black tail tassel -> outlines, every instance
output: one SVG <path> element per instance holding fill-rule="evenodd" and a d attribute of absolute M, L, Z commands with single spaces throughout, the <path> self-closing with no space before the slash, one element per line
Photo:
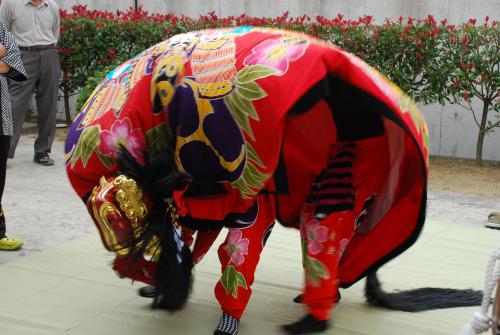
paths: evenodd
<path fill-rule="evenodd" d="M 176 171 L 174 158 L 172 150 L 173 145 L 169 144 L 159 151 L 144 152 L 144 162 L 140 163 L 126 148 L 122 147 L 119 158 L 120 172 L 134 179 L 144 192 L 152 200 L 153 204 L 147 219 L 140 234 L 130 241 L 130 248 L 136 259 L 140 259 L 154 238 L 158 236 L 160 248 L 156 252 L 160 252 L 154 282 L 156 289 L 152 307 L 172 311 L 180 310 L 184 306 L 191 290 L 193 261 L 190 249 L 185 244 L 179 252 L 175 238 L 174 225 L 171 221 L 170 215 L 167 211 L 167 206 L 165 199 L 172 196 L 174 190 L 184 181 L 185 177 Z M 178 255 L 181 259 L 180 263 Z"/>
<path fill-rule="evenodd" d="M 176 242 L 173 236 L 173 226 L 170 222 L 166 222 L 166 227 L 171 226 L 165 230 L 165 234 L 161 239 L 161 246 L 162 248 L 155 277 L 156 289 L 153 301 L 153 308 L 164 309 L 170 311 L 174 311 L 182 309 L 186 302 L 191 290 L 192 282 L 192 268 L 194 266 L 190 249 L 185 244 L 182 248 L 181 255 L 182 261 L 179 263 L 177 255 L 178 253 Z"/>
<path fill-rule="evenodd" d="M 460 289 L 438 288 L 422 288 L 404 291 L 398 291 L 391 293 L 384 292 L 378 279 L 376 273 L 371 273 L 366 277 L 365 295 L 368 303 L 372 305 L 394 310 L 410 312 L 417 312 L 436 309 L 459 307 L 476 306 L 481 305 L 483 292 L 470 289 L 458 290 Z"/>

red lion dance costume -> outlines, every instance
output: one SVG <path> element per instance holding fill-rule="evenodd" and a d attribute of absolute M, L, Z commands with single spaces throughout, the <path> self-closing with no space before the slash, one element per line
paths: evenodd
<path fill-rule="evenodd" d="M 213 242 L 222 227 L 229 227 L 227 238 L 218 250 L 223 273 L 214 291 L 224 313 L 215 334 L 233 334 L 250 297 L 254 273 L 262 250 L 276 220 L 285 225 L 300 228 L 306 282 L 303 301 L 309 308 L 308 318 L 321 324 L 316 330 L 324 330 L 339 287 L 348 287 L 402 252 L 416 241 L 425 218 L 428 150 L 429 141 L 426 124 L 414 102 L 390 81 L 356 57 L 317 39 L 298 33 L 263 28 L 241 27 L 233 29 L 200 31 L 179 35 L 152 47 L 111 72 L 96 89 L 75 121 L 66 142 L 67 173 L 76 193 L 85 201 L 107 249 L 117 253 L 114 268 L 118 274 L 156 286 L 155 306 L 173 310 L 181 308 L 189 290 L 191 260 L 198 262 Z M 310 331 L 294 324 L 284 330 L 294 333 Z M 171 290 L 174 283 L 188 289 Z M 233 322 L 233 327 L 223 325 Z"/>

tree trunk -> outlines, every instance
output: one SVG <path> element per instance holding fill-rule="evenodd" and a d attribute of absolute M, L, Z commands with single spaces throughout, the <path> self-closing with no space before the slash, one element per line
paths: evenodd
<path fill-rule="evenodd" d="M 69 100 L 70 94 L 67 82 L 64 82 L 63 85 L 63 89 L 64 107 L 65 111 L 66 121 L 69 125 L 72 122 L 71 117 L 70 105 Z"/>
<path fill-rule="evenodd" d="M 483 109 L 481 119 L 480 127 L 478 135 L 476 150 L 476 164 L 480 166 L 481 164 L 482 166 L 482 156 L 484 139 L 486 134 L 485 133 L 486 126 L 488 115 L 488 110 L 489 104 L 490 104 L 488 100 L 484 100 L 483 103 Z"/>

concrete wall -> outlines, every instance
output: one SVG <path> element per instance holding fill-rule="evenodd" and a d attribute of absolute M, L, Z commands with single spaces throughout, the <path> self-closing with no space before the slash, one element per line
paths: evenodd
<path fill-rule="evenodd" d="M 410 16 L 423 18 L 430 14 L 440 18 L 446 18 L 453 23 L 463 22 L 473 17 L 481 20 L 487 15 L 496 20 L 500 19 L 500 0 L 136 0 L 146 11 L 153 12 L 182 14 L 195 17 L 201 14 L 205 14 L 210 11 L 215 11 L 218 16 L 238 15 L 245 13 L 250 16 L 261 16 L 276 17 L 288 10 L 291 16 L 300 16 L 306 14 L 312 17 L 319 15 L 331 17 L 341 13 L 351 18 L 367 15 L 373 15 L 379 22 L 388 17 L 396 18 L 400 16 Z M 87 4 L 89 8 L 112 10 L 117 9 L 124 10 L 134 5 L 134 0 L 56 0 L 61 7 L 68 8 L 76 3 Z"/>
<path fill-rule="evenodd" d="M 87 5 L 89 9 L 94 9 L 105 10 L 113 12 L 117 10 L 126 10 L 134 5 L 134 0 L 54 0 L 61 8 L 66 9 L 70 9 L 73 5 L 80 4 Z M 148 2 L 146 1 L 142 0 L 144 2 Z"/>
<path fill-rule="evenodd" d="M 471 112 L 457 105 L 448 105 L 444 106 L 436 105 L 420 106 L 427 121 L 429 127 L 431 143 L 431 154 L 450 157 L 475 158 L 477 138 L 479 129 L 475 122 Z M 500 127 L 498 130 L 486 136 L 483 149 L 483 159 L 492 160 L 500 161 Z M 481 105 L 478 103 L 473 105 L 476 110 L 476 117 L 480 120 Z M 499 120 L 490 114 L 490 121 L 496 121 Z"/>
<path fill-rule="evenodd" d="M 306 14 L 312 17 L 319 15 L 331 17 L 341 13 L 350 18 L 366 15 L 374 15 L 378 23 L 387 17 L 396 18 L 400 16 L 408 16 L 423 18 L 430 14 L 434 15 L 438 19 L 447 18 L 449 22 L 457 24 L 466 21 L 471 17 L 477 18 L 479 22 L 488 14 L 492 20 L 500 20 L 500 0 L 136 0 L 146 11 L 153 12 L 182 14 L 194 17 L 214 10 L 218 16 L 240 15 L 244 13 L 250 16 L 260 16 L 275 17 L 280 15 L 287 10 L 291 16 L 298 16 Z M 475 158 L 476 137 L 478 129 L 474 122 L 471 112 L 453 105 L 443 107 L 439 105 L 421 106 L 429 125 L 431 136 L 431 153 L 435 155 L 470 158 Z M 56 0 L 62 8 L 68 8 L 77 3 L 88 5 L 89 9 L 118 10 L 125 10 L 134 5 L 134 0 Z M 490 135 L 485 138 L 483 158 L 500 161 L 500 130 Z"/>

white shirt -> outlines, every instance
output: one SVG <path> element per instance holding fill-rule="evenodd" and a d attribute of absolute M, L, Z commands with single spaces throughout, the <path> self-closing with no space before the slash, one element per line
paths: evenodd
<path fill-rule="evenodd" d="M 0 6 L 0 17 L 5 22 L 7 29 L 14 35 L 18 46 L 27 47 L 38 45 L 48 45 L 57 43 L 59 36 L 60 23 L 59 8 L 57 4 L 52 0 L 44 0 L 37 6 L 30 0 L 3 0 Z"/>

